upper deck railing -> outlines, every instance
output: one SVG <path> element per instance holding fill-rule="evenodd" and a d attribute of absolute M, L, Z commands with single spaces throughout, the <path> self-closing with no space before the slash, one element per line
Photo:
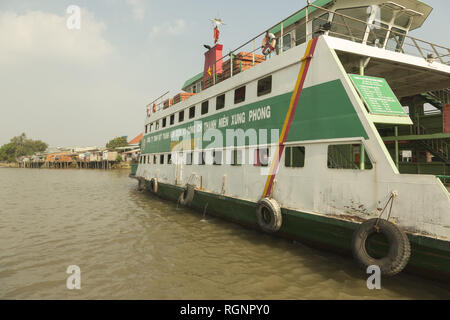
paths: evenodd
<path fill-rule="evenodd" d="M 430 63 L 439 63 L 450 66 L 450 49 L 442 46 L 407 35 L 406 32 L 394 27 L 386 27 L 381 23 L 375 23 L 371 20 L 366 21 L 321 7 L 309 4 L 231 51 L 215 62 L 217 63 L 222 60 L 224 67 L 222 73 L 217 73 L 214 67 L 211 76 L 202 81 L 202 91 L 238 74 L 259 63 L 263 63 L 274 55 L 278 55 L 313 38 L 323 34 L 352 41 L 370 46 L 423 58 Z M 257 53 L 262 53 L 262 43 L 268 31 L 281 26 L 277 40 L 276 49 L 265 57 Z M 304 10 L 306 17 L 294 23 L 296 30 L 305 30 L 304 34 L 295 34 L 295 40 L 291 38 L 288 43 L 284 40 L 285 36 L 284 23 Z M 158 111 L 164 109 L 164 98 L 168 93 L 151 103 L 150 108 Z M 243 56 L 245 61 L 243 66 Z M 323 18 L 324 14 L 328 17 Z"/>

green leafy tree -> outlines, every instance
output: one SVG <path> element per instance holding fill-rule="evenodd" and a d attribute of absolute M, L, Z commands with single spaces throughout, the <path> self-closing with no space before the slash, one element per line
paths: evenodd
<path fill-rule="evenodd" d="M 0 161 L 9 162 L 14 162 L 16 158 L 16 150 L 17 146 L 12 143 L 8 143 L 0 147 Z"/>
<path fill-rule="evenodd" d="M 109 141 L 106 145 L 107 148 L 111 149 L 115 149 L 115 148 L 128 146 L 128 143 L 126 137 L 117 137 Z"/>
<path fill-rule="evenodd" d="M 0 161 L 14 162 L 18 158 L 22 156 L 30 156 L 38 152 L 43 152 L 48 148 L 48 144 L 40 140 L 27 139 L 25 133 L 24 133 L 11 139 L 10 143 L 3 145 L 0 149 Z"/>

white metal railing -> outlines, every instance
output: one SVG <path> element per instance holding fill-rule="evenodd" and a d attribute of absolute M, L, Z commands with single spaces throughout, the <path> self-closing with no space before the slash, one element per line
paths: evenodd
<path fill-rule="evenodd" d="M 251 61 L 251 66 L 268 60 L 273 55 L 282 54 L 284 45 L 283 40 L 285 34 L 284 24 L 287 20 L 306 9 L 306 18 L 295 23 L 296 28 L 305 26 L 305 36 L 296 36 L 294 41 L 291 40 L 291 46 L 297 46 L 319 35 L 324 34 L 334 37 L 344 38 L 348 40 L 405 54 L 421 57 L 431 63 L 436 62 L 450 66 L 450 49 L 427 41 L 422 40 L 380 25 L 374 26 L 372 21 L 364 21 L 344 14 L 311 4 L 308 5 L 267 29 L 231 51 L 215 62 L 216 66 L 221 60 L 226 69 L 222 68 L 222 73 L 217 72 L 213 65 L 212 75 L 206 81 L 202 80 L 202 90 L 206 89 L 248 69 L 248 61 Z M 268 32 L 280 25 L 280 34 L 277 40 L 276 50 L 265 56 L 256 53 L 263 49 L 260 45 Z M 151 103 L 151 112 L 156 105 L 156 111 L 163 110 L 166 93 Z M 322 23 L 312 29 L 312 22 L 318 20 L 326 12 L 333 21 L 322 19 Z M 244 52 L 245 60 L 245 66 L 242 65 L 242 55 L 238 56 L 240 52 Z M 339 32 L 338 26 L 347 28 L 347 33 Z M 337 22 L 335 16 L 340 16 L 343 23 Z M 348 26 L 348 21 L 352 21 L 356 25 Z M 314 8 L 314 17 L 308 13 Z"/>

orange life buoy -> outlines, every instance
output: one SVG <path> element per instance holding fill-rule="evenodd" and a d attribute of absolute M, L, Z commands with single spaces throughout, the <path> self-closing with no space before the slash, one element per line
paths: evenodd
<path fill-rule="evenodd" d="M 150 115 L 150 108 L 148 105 L 146 109 L 147 117 L 151 116 Z"/>
<path fill-rule="evenodd" d="M 153 107 L 153 113 L 157 112 L 156 111 L 156 105 L 154 102 Z"/>
<path fill-rule="evenodd" d="M 270 53 L 275 50 L 276 44 L 276 39 L 274 34 L 267 32 L 265 38 L 263 39 L 262 46 L 262 52 L 264 55 L 268 55 Z"/>

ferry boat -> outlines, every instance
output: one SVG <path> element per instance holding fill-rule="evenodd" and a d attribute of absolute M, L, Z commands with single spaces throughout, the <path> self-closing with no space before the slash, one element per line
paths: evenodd
<path fill-rule="evenodd" d="M 446 281 L 450 281 L 450 195 L 444 184 L 449 179 L 450 105 L 450 52 L 448 48 L 409 36 L 410 31 L 421 27 L 433 10 L 425 2 L 413 0 L 316 0 L 226 55 L 222 54 L 223 46 L 219 42 L 221 20 L 214 20 L 214 46 L 206 45 L 204 71 L 185 82 L 182 92 L 170 99 L 166 94 L 147 105 L 140 159 L 130 174 L 138 180 L 139 188 L 206 214 L 219 217 L 278 236 L 352 256 L 365 272 L 371 266 L 378 266 L 383 275 L 392 276 L 405 270 Z M 426 113 L 427 102 L 435 107 L 433 114 Z"/>

